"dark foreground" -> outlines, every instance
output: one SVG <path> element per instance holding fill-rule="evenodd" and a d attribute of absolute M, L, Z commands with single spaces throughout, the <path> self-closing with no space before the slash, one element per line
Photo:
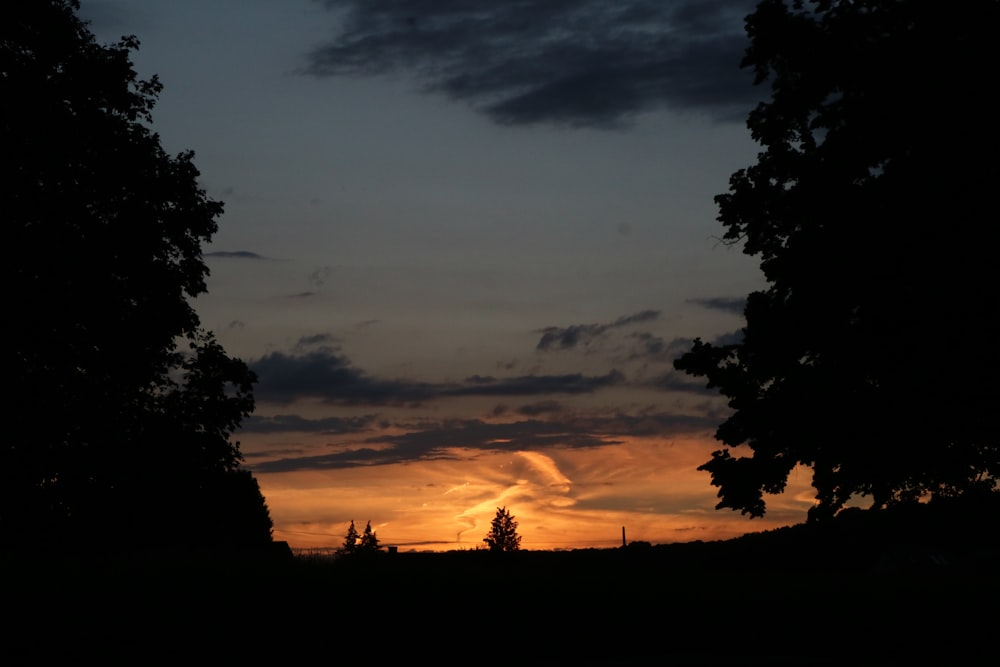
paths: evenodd
<path fill-rule="evenodd" d="M 819 535 L 800 527 L 723 542 L 560 552 L 522 552 L 499 558 L 479 551 L 442 554 L 380 554 L 376 558 L 330 561 L 215 553 L 141 554 L 62 558 L 8 554 L 4 561 L 4 664 L 109 661 L 122 664 L 279 662 L 484 664 L 828 664 L 833 665 L 994 664 L 1000 578 L 995 524 L 973 534 L 968 527 L 951 521 L 927 530 L 895 530 L 885 525 L 856 527 Z"/>

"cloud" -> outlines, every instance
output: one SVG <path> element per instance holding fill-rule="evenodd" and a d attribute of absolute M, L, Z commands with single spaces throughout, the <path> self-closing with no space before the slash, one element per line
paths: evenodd
<path fill-rule="evenodd" d="M 556 349 L 571 349 L 580 346 L 586 346 L 609 330 L 634 324 L 656 320 L 659 316 L 659 311 L 651 310 L 645 310 L 632 315 L 620 317 L 611 323 L 601 324 L 582 324 L 565 327 L 547 327 L 541 330 L 543 334 L 535 349 L 545 351 Z"/>
<path fill-rule="evenodd" d="M 741 344 L 744 339 L 744 331 L 740 329 L 738 330 L 717 336 L 711 343 L 716 346 L 734 345 Z"/>
<path fill-rule="evenodd" d="M 530 396 L 548 394 L 583 394 L 624 383 L 626 377 L 614 369 L 604 375 L 590 376 L 578 373 L 558 375 L 527 375 L 504 378 L 474 375 L 460 382 L 429 383 L 406 380 L 388 380 L 376 378 L 353 366 L 348 358 L 332 346 L 301 352 L 301 345 L 327 340 L 321 336 L 302 339 L 296 353 L 273 352 L 247 363 L 260 379 L 254 391 L 257 400 L 283 404 L 304 398 L 317 398 L 329 404 L 388 406 L 414 406 L 432 399 L 463 396 Z"/>
<path fill-rule="evenodd" d="M 557 413 L 563 411 L 563 407 L 559 402 L 551 400 L 546 400 L 524 405 L 518 408 L 516 412 L 521 415 L 531 417 L 536 417 L 544 414 Z"/>
<path fill-rule="evenodd" d="M 515 125 L 539 123 L 606 128 L 622 127 L 635 113 L 663 107 L 703 112 L 717 119 L 743 119 L 759 98 L 749 74 L 738 67 L 748 43 L 742 20 L 755 7 L 757 0 L 513 0 L 495 3 L 466 3 L 443 0 L 408 2 L 381 0 L 326 0 L 326 6 L 336 12 L 340 27 L 335 39 L 309 52 L 305 72 L 313 76 L 380 75 L 402 70 L 418 77 L 425 90 L 468 103 L 498 123 Z"/>
<path fill-rule="evenodd" d="M 719 396 L 719 391 L 716 387 L 711 389 L 707 388 L 707 381 L 703 379 L 694 379 L 690 376 L 672 370 L 652 378 L 646 382 L 646 385 L 664 391 L 672 391 L 688 393 L 707 396 Z"/>
<path fill-rule="evenodd" d="M 472 419 L 453 419 L 424 424 L 406 433 L 377 435 L 367 439 L 368 443 L 388 444 L 403 452 L 415 452 L 432 451 L 440 448 L 494 450 L 509 451 L 557 446 L 576 448 L 617 444 L 617 440 L 607 434 L 593 434 L 577 428 L 571 423 L 530 420 L 514 422 L 493 423 Z"/>
<path fill-rule="evenodd" d="M 695 339 L 684 337 L 677 337 L 669 341 L 648 332 L 636 332 L 628 335 L 635 343 L 628 349 L 627 360 L 643 360 L 666 363 L 671 363 L 676 359 L 691 350 Z M 716 336 L 710 343 L 716 346 L 721 346 L 741 343 L 744 335 L 742 329 Z"/>
<path fill-rule="evenodd" d="M 265 260 L 267 258 L 257 253 L 249 251 L 216 251 L 212 252 L 204 253 L 204 257 L 209 258 L 242 259 L 261 260 Z"/>
<path fill-rule="evenodd" d="M 554 420 L 530 419 L 512 422 L 491 422 L 475 419 L 417 420 L 409 423 L 381 424 L 387 431 L 370 435 L 360 442 L 361 447 L 313 456 L 289 456 L 254 464 L 253 469 L 260 472 L 283 472 L 396 464 L 430 460 L 456 460 L 474 458 L 478 452 L 510 452 L 537 451 L 552 448 L 585 449 L 622 444 L 625 438 L 670 438 L 695 434 L 706 435 L 715 429 L 719 422 L 718 416 L 663 413 L 631 414 L 613 412 L 609 414 L 580 414 Z"/>
<path fill-rule="evenodd" d="M 306 457 L 286 458 L 263 462 L 253 465 L 254 472 L 265 473 L 275 473 L 308 470 L 327 470 L 391 464 L 419 460 L 458 460 L 458 456 L 446 453 L 436 448 L 430 449 L 420 454 L 407 456 L 394 450 L 381 450 L 369 448 L 363 448 L 340 452 Z"/>
<path fill-rule="evenodd" d="M 260 416 L 255 414 L 248 417 L 242 422 L 241 431 L 251 433 L 304 432 L 324 433 L 329 435 L 362 432 L 371 428 L 375 423 L 376 415 L 368 415 L 344 418 L 336 417 L 330 417 L 318 419 L 310 419 L 292 414 L 282 414 L 270 416 Z"/>
<path fill-rule="evenodd" d="M 598 436 L 631 437 L 652 437 L 667 438 L 712 432 L 718 427 L 719 417 L 709 409 L 702 414 L 695 414 L 664 412 L 652 412 L 647 410 L 636 414 L 630 414 L 623 412 L 614 412 L 604 415 L 583 415 L 575 417 L 570 422 L 574 428 Z"/>
<path fill-rule="evenodd" d="M 349 359 L 331 347 L 297 354 L 273 352 L 248 363 L 259 379 L 254 393 L 258 400 L 279 403 L 288 403 L 301 398 L 318 398 L 330 403 L 349 405 L 402 405 L 422 402 L 435 394 L 433 386 L 423 383 L 379 380 L 352 366 Z"/>
<path fill-rule="evenodd" d="M 678 356 L 689 350 L 694 340 L 686 338 L 677 338 L 667 341 L 661 337 L 648 332 L 634 332 L 628 336 L 634 343 L 628 351 L 628 360 L 640 359 L 667 363 L 671 362 Z"/>
<path fill-rule="evenodd" d="M 307 282 L 314 288 L 319 288 L 323 287 L 333 274 L 334 270 L 332 266 L 323 266 L 315 269 L 307 275 Z"/>
<path fill-rule="evenodd" d="M 740 315 L 743 315 L 747 297 L 720 297 L 693 299 L 688 301 L 710 309 L 720 310 Z"/>
<path fill-rule="evenodd" d="M 561 472 L 557 463 L 550 457 L 537 452 L 525 451 L 520 451 L 516 453 L 528 463 L 531 468 L 537 472 L 548 482 L 548 486 L 557 488 L 562 493 L 568 493 L 573 482 Z"/>
<path fill-rule="evenodd" d="M 529 375 L 510 378 L 495 378 L 491 376 L 473 376 L 466 378 L 464 386 L 442 389 L 442 395 L 465 396 L 523 396 L 554 393 L 573 394 L 589 393 L 601 388 L 622 384 L 625 380 L 624 375 L 615 369 L 606 374 L 598 376 L 587 376 L 579 373 L 559 375 Z"/>
<path fill-rule="evenodd" d="M 318 334 L 310 335 L 300 337 L 295 346 L 296 351 L 311 347 L 316 347 L 325 348 L 337 342 L 336 337 L 328 333 L 322 333 Z"/>

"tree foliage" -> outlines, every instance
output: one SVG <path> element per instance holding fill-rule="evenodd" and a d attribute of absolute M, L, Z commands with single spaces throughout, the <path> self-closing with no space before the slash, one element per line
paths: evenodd
<path fill-rule="evenodd" d="M 372 527 L 369 519 L 363 532 L 359 534 L 354 521 L 351 520 L 344 542 L 340 550 L 341 555 L 348 556 L 360 556 L 373 554 L 379 552 L 380 546 L 375 532 Z"/>
<path fill-rule="evenodd" d="M 748 295 L 742 342 L 718 346 L 698 340 L 674 365 L 719 389 L 734 410 L 715 435 L 725 446 L 699 469 L 710 472 L 723 506 L 757 517 L 765 513 L 764 493 L 780 493 L 796 464 L 811 465 L 818 503 L 811 518 L 834 515 L 851 497 L 868 496 L 876 508 L 929 495 L 952 496 L 994 485 L 1000 464 L 996 410 L 1000 372 L 1000 326 L 995 271 L 1000 226 L 996 225 L 997 135 L 993 128 L 994 28 L 1000 16 L 997 0 L 976 0 L 946 10 L 934 3 L 865 0 L 763 1 L 746 20 L 751 42 L 742 65 L 754 70 L 758 84 L 770 82 L 772 97 L 749 114 L 748 127 L 762 149 L 755 164 L 732 175 L 729 192 L 716 198 L 726 241 L 759 258 L 768 288 Z M 734 456 L 729 449 L 749 448 L 751 456 Z"/>
<path fill-rule="evenodd" d="M 138 40 L 127 36 L 116 44 L 100 45 L 77 16 L 76 0 L 39 0 L 13 3 L 0 26 L 0 176 L 9 241 L 6 266 L 12 308 L 5 358 L 13 393 L 8 406 L 13 422 L 0 452 L 0 530 L 10 542 L 80 540 L 147 541 L 180 540 L 193 531 L 208 540 L 221 529 L 230 541 L 270 541 L 270 519 L 255 479 L 240 467 L 242 456 L 231 435 L 253 408 L 253 375 L 242 361 L 230 357 L 202 327 L 190 300 L 205 291 L 208 271 L 200 249 L 215 233 L 222 206 L 201 190 L 192 152 L 169 156 L 150 127 L 152 110 L 161 87 L 157 79 L 139 80 L 129 57 Z M 239 540 L 221 526 L 229 520 L 247 530 Z M 201 501 L 226 508 L 227 518 L 216 516 Z"/>
<path fill-rule="evenodd" d="M 518 523 L 505 507 L 497 509 L 496 515 L 491 522 L 490 532 L 483 539 L 490 552 L 510 552 L 520 550 L 521 536 L 517 534 Z"/>
<path fill-rule="evenodd" d="M 346 555 L 354 554 L 359 548 L 360 537 L 355 525 L 354 520 L 351 520 L 350 524 L 340 551 Z"/>
<path fill-rule="evenodd" d="M 369 520 L 362 534 L 359 545 L 359 550 L 366 553 L 377 552 L 379 551 L 379 543 L 375 531 L 372 529 L 370 520 Z"/>

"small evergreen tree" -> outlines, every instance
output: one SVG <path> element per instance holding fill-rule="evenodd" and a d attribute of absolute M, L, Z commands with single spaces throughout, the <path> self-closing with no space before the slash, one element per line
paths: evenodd
<path fill-rule="evenodd" d="M 351 520 L 345 540 L 342 547 L 341 552 L 345 554 L 352 554 L 356 552 L 358 548 L 359 536 L 355 526 L 354 520 Z"/>
<path fill-rule="evenodd" d="M 504 508 L 497 508 L 497 514 L 492 521 L 490 531 L 483 540 L 491 552 L 507 552 L 519 550 L 521 538 L 517 533 L 518 523 L 510 513 Z"/>
<path fill-rule="evenodd" d="M 378 552 L 379 548 L 378 540 L 375 533 L 372 529 L 370 519 L 360 539 L 359 551 L 367 553 L 370 552 Z"/>

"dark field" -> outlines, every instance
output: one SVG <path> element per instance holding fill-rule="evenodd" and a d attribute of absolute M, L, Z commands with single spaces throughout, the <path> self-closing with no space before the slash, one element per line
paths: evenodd
<path fill-rule="evenodd" d="M 68 558 L 9 556 L 5 560 L 6 664 L 36 664 L 43 657 L 124 664 L 278 662 L 493 664 L 828 664 L 833 665 L 994 664 L 1000 588 L 996 529 L 971 533 L 965 521 L 951 520 L 929 525 L 868 524 L 858 520 L 821 533 L 803 525 L 728 541 L 564 552 L 385 554 L 366 560 L 274 559 L 259 555 L 181 552 Z"/>

